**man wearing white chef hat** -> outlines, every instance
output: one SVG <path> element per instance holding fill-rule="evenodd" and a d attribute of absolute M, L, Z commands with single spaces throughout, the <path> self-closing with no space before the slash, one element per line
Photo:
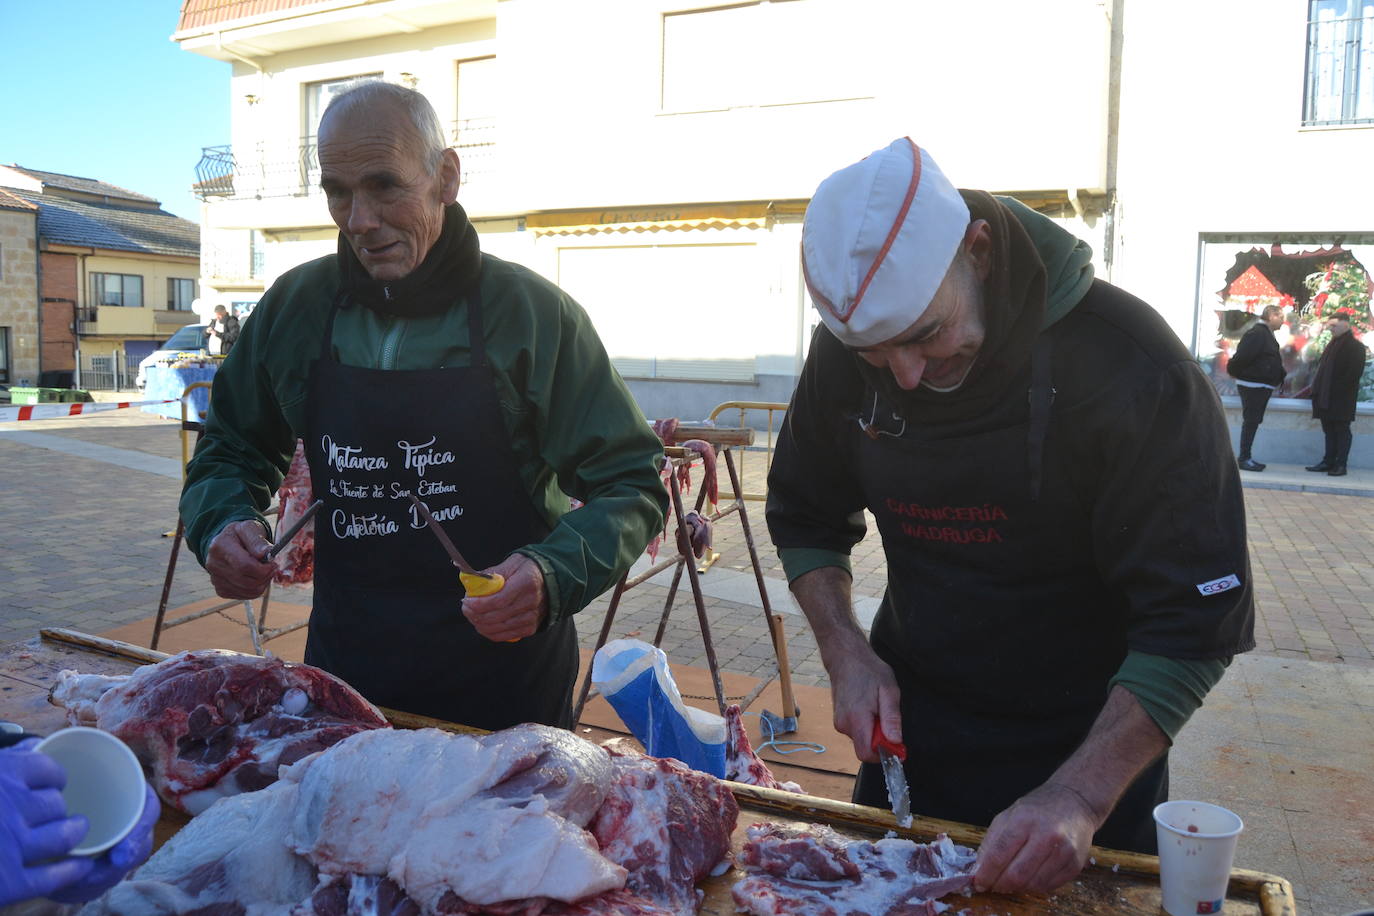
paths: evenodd
<path fill-rule="evenodd" d="M 1080 872 L 1091 844 L 1154 852 L 1152 807 L 1167 796 L 1167 747 L 1236 653 L 1253 648 L 1253 604 L 1240 482 L 1218 396 L 1188 352 L 1153 308 L 1093 276 L 1090 248 L 1047 218 L 1011 199 L 955 189 L 928 154 L 906 137 L 825 179 L 808 205 L 801 247 L 806 284 L 821 319 L 782 431 L 769 478 L 768 523 L 794 593 L 813 626 L 832 685 L 836 722 L 864 761 L 854 799 L 885 807 L 886 791 L 870 747 L 875 720 L 889 738 L 905 741 L 913 812 L 991 826 L 981 850 L 976 886 L 1003 892 L 1052 890 Z M 867 639 L 851 610 L 849 551 L 865 534 L 864 509 L 876 518 L 888 563 L 887 593 Z"/>

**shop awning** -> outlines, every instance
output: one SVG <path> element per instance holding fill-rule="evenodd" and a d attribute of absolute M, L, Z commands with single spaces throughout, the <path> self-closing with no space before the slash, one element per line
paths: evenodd
<path fill-rule="evenodd" d="M 633 233 L 746 228 L 750 229 L 767 228 L 778 215 L 778 205 L 771 202 L 751 202 L 727 204 L 700 204 L 673 206 L 572 210 L 531 214 L 525 218 L 526 229 L 540 235 L 582 235 L 596 233 Z"/>

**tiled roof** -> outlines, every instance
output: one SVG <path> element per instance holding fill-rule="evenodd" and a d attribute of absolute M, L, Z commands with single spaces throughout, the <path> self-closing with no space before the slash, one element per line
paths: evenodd
<path fill-rule="evenodd" d="M 236 20 L 320 4 L 329 0 L 183 0 L 177 31 L 220 24 Z"/>
<path fill-rule="evenodd" d="M 54 196 L 19 192 L 16 196 L 38 206 L 38 232 L 46 242 L 152 254 L 200 257 L 200 233 L 198 224 L 163 211 L 83 202 Z"/>
<path fill-rule="evenodd" d="M 92 179 L 31 169 L 12 164 L 8 168 L 42 182 L 51 187 L 95 195 L 147 203 L 159 203 L 156 199 L 107 183 Z"/>
<path fill-rule="evenodd" d="M 31 211 L 38 209 L 36 206 L 0 187 L 0 209 L 20 210 Z"/>

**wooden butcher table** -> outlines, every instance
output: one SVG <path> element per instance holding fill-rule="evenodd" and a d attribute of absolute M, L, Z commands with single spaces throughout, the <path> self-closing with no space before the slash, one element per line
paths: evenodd
<path fill-rule="evenodd" d="M 138 666 L 165 657 L 163 653 L 65 630 L 44 630 L 41 637 L 0 647 L 0 719 L 19 722 L 32 732 L 47 733 L 66 725 L 63 711 L 47 703 L 47 694 L 61 669 L 112 675 L 129 673 Z M 1095 848 L 1095 863 L 1052 897 L 983 895 L 947 898 L 954 912 L 974 916 L 1029 916 L 1033 914 L 1157 916 L 1161 913 L 1156 857 Z M 897 828 L 890 812 L 823 798 L 731 784 L 742 811 L 733 846 L 738 851 L 748 825 L 766 821 L 794 824 L 824 823 L 850 836 L 877 838 L 889 830 L 925 842 L 942 830 L 957 842 L 975 847 L 981 840 L 982 829 L 956 823 L 917 818 L 910 829 Z M 1222 916 L 1297 916 L 1290 883 L 1280 876 L 1235 868 Z M 702 883 L 706 896 L 699 913 L 705 916 L 727 916 L 736 912 L 730 890 L 743 873 L 736 869 Z M 437 727 L 456 732 L 475 732 L 469 728 L 406 714 L 387 712 L 396 727 Z M 188 821 L 186 815 L 165 809 L 154 839 L 159 845 Z"/>

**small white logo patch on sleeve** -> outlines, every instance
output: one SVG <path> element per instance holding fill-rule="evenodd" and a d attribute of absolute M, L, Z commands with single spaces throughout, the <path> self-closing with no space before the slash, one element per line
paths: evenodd
<path fill-rule="evenodd" d="M 1221 593 L 1241 586 L 1241 582 L 1237 576 L 1233 574 L 1227 576 L 1196 585 L 1196 587 L 1203 596 Z"/>

